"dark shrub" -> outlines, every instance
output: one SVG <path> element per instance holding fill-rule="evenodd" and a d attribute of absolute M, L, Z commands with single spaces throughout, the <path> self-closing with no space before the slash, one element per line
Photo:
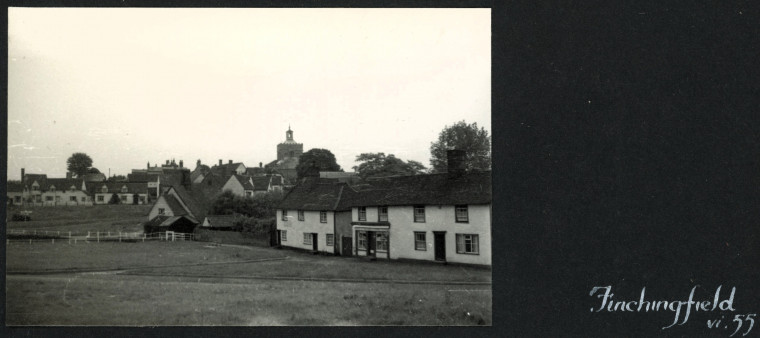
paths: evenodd
<path fill-rule="evenodd" d="M 14 213 L 11 218 L 12 221 L 31 221 L 31 217 L 29 215 L 21 213 Z"/>

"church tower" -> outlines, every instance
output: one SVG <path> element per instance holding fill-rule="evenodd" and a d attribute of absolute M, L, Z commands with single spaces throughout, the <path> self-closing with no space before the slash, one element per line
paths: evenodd
<path fill-rule="evenodd" d="M 290 126 L 286 132 L 286 139 L 284 142 L 277 144 L 277 160 L 279 161 L 284 160 L 289 158 L 293 158 L 297 160 L 303 152 L 303 144 L 294 142 L 293 133 Z"/>

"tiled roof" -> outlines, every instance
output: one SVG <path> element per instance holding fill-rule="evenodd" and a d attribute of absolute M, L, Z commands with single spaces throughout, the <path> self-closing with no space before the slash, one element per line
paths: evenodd
<path fill-rule="evenodd" d="M 260 177 L 253 177 L 253 184 L 254 190 L 259 191 L 267 191 L 269 188 L 270 182 L 272 181 L 272 177 L 266 176 L 262 176 Z"/>
<path fill-rule="evenodd" d="M 210 215 L 206 217 L 206 221 L 207 220 L 211 227 L 233 227 L 236 216 L 232 215 Z"/>
<path fill-rule="evenodd" d="M 189 212 L 197 219 L 202 220 L 205 216 L 208 204 L 208 201 L 204 198 L 200 192 L 186 190 L 183 186 L 177 186 L 176 187 L 172 187 L 177 193 L 181 199 L 189 209 Z"/>
<path fill-rule="evenodd" d="M 174 215 L 176 216 L 181 215 L 187 215 L 188 211 L 184 208 L 183 208 L 181 203 L 172 195 L 168 194 L 162 196 Z"/>
<path fill-rule="evenodd" d="M 348 172 L 328 171 L 321 171 L 319 172 L 320 178 L 336 178 L 353 177 L 359 175 L 355 172 Z"/>
<path fill-rule="evenodd" d="M 237 169 L 237 167 L 244 164 L 240 162 L 236 162 L 238 163 L 227 163 L 220 165 L 214 165 L 214 166 L 210 168 L 211 172 L 227 175 L 231 174 L 231 173 Z"/>
<path fill-rule="evenodd" d="M 346 184 L 325 184 L 314 181 L 309 181 L 296 185 L 284 198 L 278 206 L 278 209 L 293 209 L 318 211 L 321 210 L 346 210 L 344 209 L 338 209 L 341 195 L 344 190 L 350 190 Z"/>
<path fill-rule="evenodd" d="M 231 175 L 236 178 L 243 188 L 245 190 L 254 190 L 254 185 L 252 185 L 248 176 L 239 175 L 235 174 L 236 175 Z"/>
<path fill-rule="evenodd" d="M 7 192 L 23 192 L 24 186 L 23 182 L 17 181 L 8 181 L 6 186 L 7 188 Z"/>
<path fill-rule="evenodd" d="M 455 178 L 449 178 L 448 174 L 430 174 L 376 178 L 366 180 L 366 184 L 353 186 L 355 193 L 349 193 L 340 205 L 361 206 L 399 205 L 431 204 L 436 205 L 477 204 L 486 204 L 491 203 L 491 171 L 467 173 Z"/>
<path fill-rule="evenodd" d="M 250 168 L 246 168 L 246 175 L 252 176 L 259 175 L 264 175 L 265 173 L 265 169 L 263 168 L 257 167 L 254 167 Z"/>
<path fill-rule="evenodd" d="M 80 190 L 82 187 L 83 179 L 78 179 L 56 178 L 49 178 L 45 181 L 45 185 L 41 185 L 41 190 L 48 191 L 51 187 L 55 187 L 57 191 L 58 190 L 66 190 L 66 191 L 70 190 L 71 186 L 75 186 L 75 190 Z"/>
<path fill-rule="evenodd" d="M 103 193 L 102 187 L 105 185 L 108 189 L 107 193 L 122 193 L 121 189 L 124 185 L 128 188 L 126 193 L 135 194 L 148 194 L 148 188 L 146 182 L 102 182 L 100 183 L 91 183 L 87 186 L 89 193 Z"/>
<path fill-rule="evenodd" d="M 170 218 L 172 218 L 169 216 L 156 216 L 151 220 L 146 223 L 145 222 L 145 226 L 154 227 L 159 226 L 165 221 Z"/>

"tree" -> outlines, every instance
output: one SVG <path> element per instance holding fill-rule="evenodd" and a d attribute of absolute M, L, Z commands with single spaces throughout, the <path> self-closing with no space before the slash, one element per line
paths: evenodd
<path fill-rule="evenodd" d="M 109 182 L 123 182 L 127 181 L 127 177 L 123 175 L 113 175 L 115 176 L 108 177 L 106 181 Z"/>
<path fill-rule="evenodd" d="M 491 166 L 491 139 L 487 131 L 483 128 L 478 128 L 477 123 L 468 124 L 463 120 L 451 126 L 446 126 L 441 132 L 437 141 L 432 143 L 430 148 L 431 156 L 430 160 L 433 172 L 447 172 L 447 150 L 457 149 L 466 151 L 465 165 L 464 166 L 466 170 L 490 170 Z"/>
<path fill-rule="evenodd" d="M 98 168 L 92 167 L 88 169 L 87 173 L 90 174 L 98 174 L 102 173 L 97 169 Z"/>
<path fill-rule="evenodd" d="M 298 178 L 306 176 L 309 171 L 316 169 L 311 169 L 313 164 L 319 171 L 343 171 L 337 163 L 333 153 L 326 149 L 322 149 L 314 148 L 302 154 L 299 159 L 299 162 L 296 168 Z"/>
<path fill-rule="evenodd" d="M 362 153 L 356 157 L 356 162 L 362 162 L 357 166 L 352 167 L 362 179 L 370 177 L 378 177 L 400 175 L 413 175 L 423 173 L 427 169 L 419 162 L 410 160 L 405 162 L 391 154 L 386 155 L 382 153 Z"/>
<path fill-rule="evenodd" d="M 231 190 L 226 190 L 214 200 L 209 210 L 209 214 L 214 215 L 222 215 L 241 214 L 250 217 L 258 218 L 262 219 L 275 217 L 277 204 L 282 200 L 283 194 L 279 192 L 272 192 L 251 197 L 244 197 L 236 195 Z"/>
<path fill-rule="evenodd" d="M 120 204 L 121 202 L 121 201 L 119 197 L 116 193 L 113 193 L 108 203 L 109 204 Z"/>
<path fill-rule="evenodd" d="M 74 153 L 68 158 L 67 163 L 67 170 L 72 173 L 76 175 L 76 177 L 81 177 L 88 173 L 89 170 L 92 166 L 92 160 L 87 154 L 83 153 Z"/>

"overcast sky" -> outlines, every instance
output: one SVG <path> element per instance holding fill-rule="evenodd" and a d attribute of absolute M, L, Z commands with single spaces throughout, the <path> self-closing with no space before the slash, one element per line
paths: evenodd
<path fill-rule="evenodd" d="M 74 152 L 87 152 L 100 172 L 125 175 L 132 169 L 174 158 L 192 169 L 199 158 L 205 165 L 231 159 L 250 167 L 276 159 L 276 145 L 283 141 L 289 124 L 304 149 L 325 148 L 333 152 L 343 170 L 352 171 L 356 155 L 365 152 L 385 152 L 429 166 L 430 146 L 444 126 L 463 120 L 483 126 L 491 133 L 491 86 L 490 9 L 107 9 L 9 8 L 8 41 L 8 179 L 19 179 L 21 167 L 28 173 L 46 173 L 50 177 L 65 177 L 67 158 Z"/>

